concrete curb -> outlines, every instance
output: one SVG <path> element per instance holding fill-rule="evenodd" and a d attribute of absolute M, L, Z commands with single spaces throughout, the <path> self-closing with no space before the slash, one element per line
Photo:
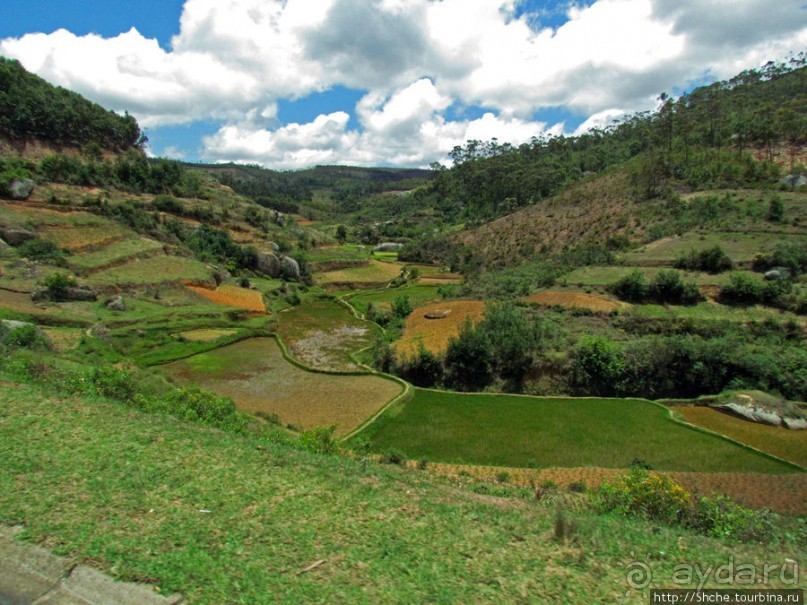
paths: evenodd
<path fill-rule="evenodd" d="M 68 558 L 57 556 L 38 546 L 17 541 L 15 537 L 23 531 L 22 527 L 0 527 L 0 605 L 176 605 L 182 602 L 181 595 L 162 596 L 156 593 L 153 588 L 147 585 L 117 581 L 95 569 L 77 564 Z"/>

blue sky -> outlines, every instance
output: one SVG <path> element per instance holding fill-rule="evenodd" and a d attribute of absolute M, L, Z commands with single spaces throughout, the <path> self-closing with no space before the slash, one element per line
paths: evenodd
<path fill-rule="evenodd" d="M 13 58 L 51 82 L 68 87 L 109 108 L 134 114 L 150 138 L 150 153 L 196 161 L 241 161 L 289 170 L 319 163 L 418 166 L 444 160 L 451 147 L 473 137 L 520 143 L 541 135 L 573 134 L 592 126 L 602 127 L 623 113 L 652 109 L 659 92 L 679 92 L 714 77 L 723 78 L 807 48 L 807 12 L 801 0 L 619 0 L 226 0 L 98 1 L 0 1 L 0 54 Z"/>

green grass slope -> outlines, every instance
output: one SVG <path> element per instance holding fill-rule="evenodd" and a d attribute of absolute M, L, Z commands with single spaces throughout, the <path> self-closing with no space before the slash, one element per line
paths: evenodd
<path fill-rule="evenodd" d="M 731 547 L 679 531 L 651 530 L 647 524 L 578 515 L 575 539 L 566 545 L 552 540 L 552 512 L 533 501 L 478 496 L 422 473 L 375 466 L 342 458 L 312 455 L 272 440 L 242 437 L 176 421 L 160 415 L 148 415 L 105 401 L 56 396 L 28 386 L 4 382 L 0 388 L 0 523 L 25 525 L 25 538 L 92 564 L 123 579 L 153 582 L 164 591 L 181 591 L 190 603 L 413 602 L 646 602 L 641 593 L 628 593 L 625 565 L 641 552 L 668 553 L 652 562 L 657 580 L 669 579 L 679 558 L 720 565 L 732 554 L 749 562 L 774 560 L 790 554 L 761 547 Z"/>

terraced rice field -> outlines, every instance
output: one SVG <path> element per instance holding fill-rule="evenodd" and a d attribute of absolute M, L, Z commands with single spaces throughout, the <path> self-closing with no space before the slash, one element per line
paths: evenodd
<path fill-rule="evenodd" d="M 745 506 L 753 508 L 768 508 L 778 513 L 803 515 L 807 513 L 807 473 L 774 474 L 760 473 L 686 472 L 668 471 L 663 473 L 671 477 L 691 493 L 701 496 L 724 495 Z M 572 483 L 582 484 L 588 489 L 596 489 L 605 481 L 613 481 L 626 472 L 626 470 L 597 467 L 531 469 L 430 463 L 427 468 L 431 471 L 442 475 L 456 477 L 464 475 L 491 482 L 506 474 L 508 483 L 528 487 L 540 487 L 550 482 L 562 491 L 567 491 Z"/>
<path fill-rule="evenodd" d="M 577 292 L 543 291 L 527 297 L 524 301 L 529 304 L 535 304 L 548 307 L 557 306 L 568 308 L 579 308 L 601 313 L 609 313 L 630 306 L 625 303 L 606 298 L 602 296 Z"/>
<path fill-rule="evenodd" d="M 265 301 L 261 292 L 228 284 L 222 284 L 215 290 L 191 285 L 185 286 L 190 290 L 213 302 L 224 305 L 261 313 L 266 313 Z"/>
<path fill-rule="evenodd" d="M 793 462 L 807 468 L 807 430 L 791 430 L 781 427 L 770 426 L 741 419 L 705 406 L 687 406 L 675 408 L 686 421 L 726 436 L 763 451 Z"/>
<path fill-rule="evenodd" d="M 716 436 L 702 432 L 671 419 L 668 409 L 648 401 L 636 399 L 566 398 L 544 398 L 495 394 L 464 394 L 415 389 L 413 398 L 378 419 L 365 431 L 377 451 L 400 450 L 410 458 L 439 462 L 515 467 L 572 467 L 601 466 L 611 468 L 626 468 L 637 458 L 659 470 L 698 472 L 755 472 L 778 473 L 798 472 L 794 466 L 768 457 Z"/>
<path fill-rule="evenodd" d="M 0 289 L 0 309 L 5 309 L 12 312 L 30 316 L 33 318 L 44 317 L 88 323 L 97 319 L 94 310 L 85 303 L 58 303 L 60 304 L 34 303 L 31 299 L 31 295 L 27 292 L 18 292 Z"/>
<path fill-rule="evenodd" d="M 111 243 L 98 250 L 81 254 L 75 254 L 68 258 L 67 265 L 76 271 L 97 271 L 121 264 L 131 259 L 157 254 L 162 254 L 163 246 L 161 242 L 147 238 L 133 238 Z"/>
<path fill-rule="evenodd" d="M 63 225 L 46 227 L 39 231 L 42 238 L 51 241 L 61 248 L 76 253 L 88 250 L 93 250 L 114 244 L 132 235 L 132 233 L 116 223 L 104 224 L 73 226 L 67 226 Z"/>
<path fill-rule="evenodd" d="M 162 366 L 166 373 L 179 383 L 194 384 L 232 398 L 239 409 L 250 413 L 277 414 L 281 423 L 303 429 L 309 429 L 319 426 L 336 425 L 336 435 L 345 435 L 375 413 L 389 401 L 401 393 L 402 387 L 396 382 L 372 375 L 338 376 L 306 372 L 287 362 L 284 358 L 276 341 L 271 338 L 254 338 Z"/>
<path fill-rule="evenodd" d="M 640 267 L 634 266 L 591 266 L 579 268 L 566 275 L 563 279 L 567 284 L 581 287 L 588 286 L 600 287 L 609 285 L 630 274 L 638 268 L 645 276 L 648 281 L 652 280 L 660 271 L 665 270 L 661 267 Z M 721 286 L 727 284 L 729 280 L 729 272 L 715 275 L 698 272 L 681 272 L 684 281 L 693 282 L 700 286 Z M 761 282 L 764 278 L 761 274 L 748 271 L 739 271 L 745 275 Z"/>
<path fill-rule="evenodd" d="M 474 322 L 483 318 L 485 307 L 485 303 L 481 301 L 448 301 L 435 303 L 418 308 L 407 318 L 401 339 L 394 343 L 395 351 L 403 358 L 409 357 L 417 353 L 421 345 L 427 350 L 437 354 L 442 354 L 447 349 L 450 339 L 459 335 L 463 323 L 467 320 Z"/>
<path fill-rule="evenodd" d="M 369 264 L 365 266 L 318 273 L 313 276 L 318 284 L 325 286 L 333 284 L 383 285 L 400 275 L 403 264 L 370 260 Z"/>
<path fill-rule="evenodd" d="M 638 265 L 671 265 L 678 258 L 693 249 L 699 251 L 719 245 L 730 258 L 736 263 L 750 263 L 756 253 L 770 250 L 780 241 L 796 241 L 804 236 L 800 235 L 756 233 L 736 233 L 726 232 L 704 233 L 690 232 L 682 235 L 664 238 L 653 242 L 634 251 L 627 252 L 622 256 L 627 264 Z"/>
<path fill-rule="evenodd" d="M 228 329 L 197 329 L 178 333 L 175 335 L 187 341 L 207 343 L 215 342 L 223 338 L 236 334 L 238 330 Z"/>
<path fill-rule="evenodd" d="M 408 297 L 411 304 L 415 309 L 430 303 L 440 298 L 436 286 L 423 285 L 419 282 L 415 284 L 408 284 L 399 288 L 391 288 L 374 291 L 361 292 L 345 298 L 359 314 L 366 314 L 368 306 L 371 303 L 389 308 L 396 298 L 403 297 Z"/>
<path fill-rule="evenodd" d="M 357 319 L 347 308 L 331 299 L 321 298 L 307 301 L 300 305 L 280 314 L 278 332 L 293 357 L 304 364 L 317 370 L 330 371 L 362 371 L 361 367 L 351 360 L 350 354 L 372 345 L 377 331 L 373 324 Z"/>
<path fill-rule="evenodd" d="M 444 285 L 458 285 L 462 282 L 463 278 L 462 274 L 448 273 L 441 273 L 427 272 L 429 273 L 422 274 L 418 280 L 420 284 L 437 286 Z"/>
<path fill-rule="evenodd" d="M 132 260 L 122 265 L 93 274 L 90 283 L 103 286 L 136 285 L 189 282 L 199 282 L 212 281 L 211 271 L 205 263 L 189 258 L 170 256 L 161 256 L 152 258 Z"/>

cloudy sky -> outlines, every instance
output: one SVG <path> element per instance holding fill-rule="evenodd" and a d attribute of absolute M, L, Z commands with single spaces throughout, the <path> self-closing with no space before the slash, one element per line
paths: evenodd
<path fill-rule="evenodd" d="M 152 154 L 194 161 L 258 163 L 274 169 L 294 169 L 319 164 L 418 166 L 445 160 L 447 151 L 467 140 L 493 138 L 518 144 L 542 134 L 575 133 L 631 111 L 652 109 L 660 92 L 679 93 L 698 84 L 732 76 L 741 71 L 807 49 L 807 0 L 139 0 L 0 0 L 0 55 L 18 59 L 26 68 L 51 82 L 73 89 L 105 107 L 134 115 L 147 133 Z"/>

